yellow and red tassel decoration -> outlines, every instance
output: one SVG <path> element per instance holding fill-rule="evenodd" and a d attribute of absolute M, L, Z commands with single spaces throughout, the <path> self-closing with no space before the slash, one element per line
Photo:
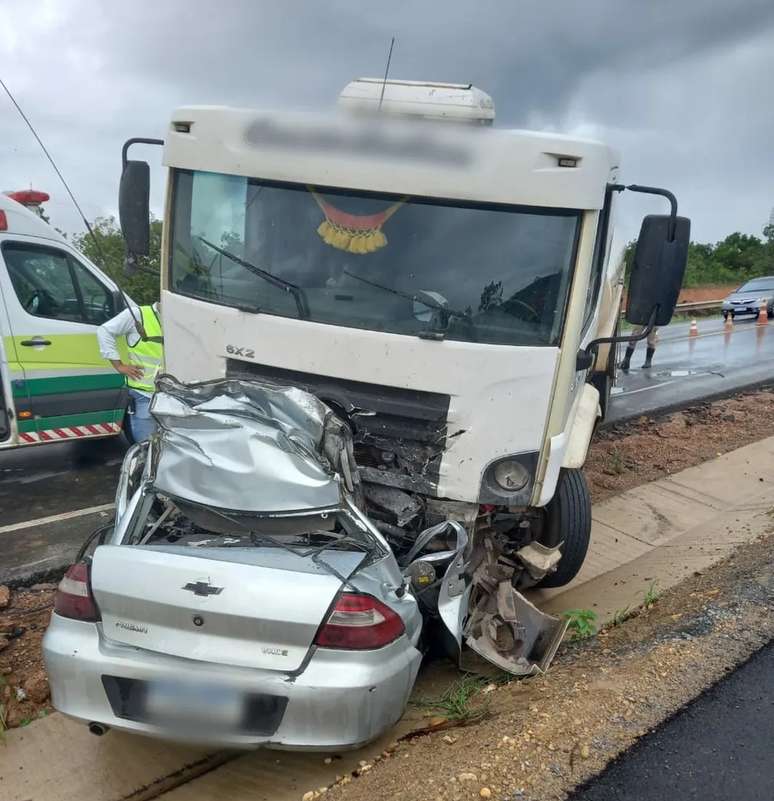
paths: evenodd
<path fill-rule="evenodd" d="M 325 217 L 316 230 L 325 243 L 340 250 L 355 254 L 366 254 L 371 253 L 387 245 L 388 241 L 381 228 L 407 199 L 405 198 L 390 206 L 382 212 L 370 215 L 355 215 L 344 212 L 322 198 L 313 188 L 309 187 L 310 191 Z"/>

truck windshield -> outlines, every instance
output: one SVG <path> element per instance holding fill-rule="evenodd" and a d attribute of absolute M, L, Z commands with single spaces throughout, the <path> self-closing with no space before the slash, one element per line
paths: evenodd
<path fill-rule="evenodd" d="M 278 183 L 214 173 L 177 170 L 174 177 L 170 288 L 174 292 L 216 303 L 321 323 L 390 333 L 505 345 L 555 345 L 559 341 L 571 277 L 580 220 L 580 211 L 447 201 Z"/>

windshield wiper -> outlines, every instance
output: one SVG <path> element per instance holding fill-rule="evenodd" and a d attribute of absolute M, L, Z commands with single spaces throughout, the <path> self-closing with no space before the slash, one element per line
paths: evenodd
<path fill-rule="evenodd" d="M 342 270 L 345 275 L 370 286 L 420 304 L 439 312 L 441 323 L 440 328 L 429 329 L 418 334 L 422 338 L 442 339 L 448 327 L 450 318 L 457 318 L 472 322 L 469 313 L 461 312 L 445 306 L 429 297 L 411 293 L 385 286 L 364 278 L 348 271 Z"/>
<path fill-rule="evenodd" d="M 309 315 L 308 303 L 303 289 L 295 284 L 279 277 L 268 271 L 251 263 L 232 253 L 212 243 L 203 237 L 197 236 L 196 238 L 221 255 L 242 266 L 253 274 L 262 278 L 274 286 L 292 294 L 296 303 L 299 318 L 308 319 Z"/>

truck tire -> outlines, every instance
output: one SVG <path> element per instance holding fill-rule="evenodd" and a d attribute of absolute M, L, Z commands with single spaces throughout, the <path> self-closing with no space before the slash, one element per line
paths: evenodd
<path fill-rule="evenodd" d="M 590 541 L 591 529 L 591 498 L 585 478 L 581 470 L 575 469 L 562 469 L 554 496 L 548 505 L 544 531 L 540 541 L 544 545 L 552 547 L 562 543 L 562 556 L 555 571 L 547 576 L 539 582 L 538 587 L 558 587 L 566 585 L 575 577 L 584 562 Z"/>

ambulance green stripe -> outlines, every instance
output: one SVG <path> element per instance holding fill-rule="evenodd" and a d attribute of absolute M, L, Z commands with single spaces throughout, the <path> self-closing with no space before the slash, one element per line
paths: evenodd
<path fill-rule="evenodd" d="M 13 397 L 37 396 L 106 389 L 117 389 L 123 386 L 125 379 L 121 374 L 114 372 L 113 373 L 73 375 L 69 376 L 41 378 L 37 379 L 31 378 L 23 382 L 18 380 L 13 382 Z"/>
<path fill-rule="evenodd" d="M 123 420 L 124 409 L 117 409 L 103 411 L 44 418 L 37 420 L 18 420 L 18 428 L 21 433 L 33 432 L 37 430 L 46 430 L 72 426 L 105 423 L 119 423 Z"/>

